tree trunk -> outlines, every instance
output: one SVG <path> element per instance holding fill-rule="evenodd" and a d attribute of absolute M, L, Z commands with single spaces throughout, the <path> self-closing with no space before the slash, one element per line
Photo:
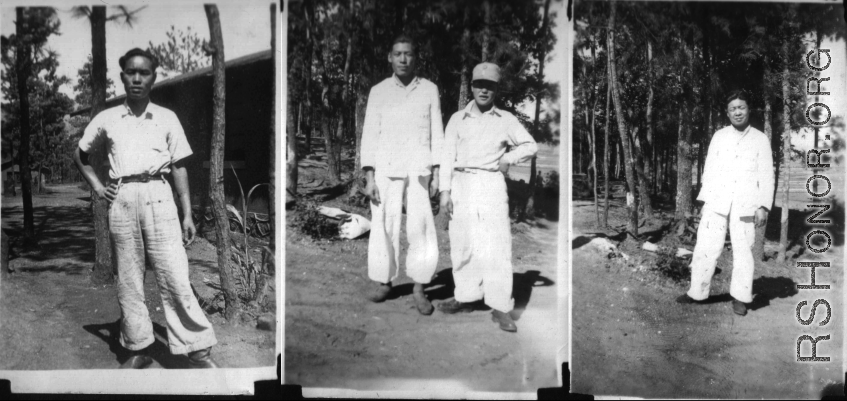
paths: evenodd
<path fill-rule="evenodd" d="M 598 182 L 598 178 L 596 158 L 596 134 L 595 130 L 596 120 L 596 110 L 599 97 L 597 93 L 596 83 L 597 79 L 596 52 L 596 47 L 594 37 L 592 33 L 591 40 L 591 47 L 592 61 L 594 64 L 592 70 L 592 97 L 593 99 L 591 111 L 591 120 L 590 124 L 591 130 L 591 147 L 591 166 L 594 172 L 593 177 L 593 184 L 594 200 L 596 224 L 599 228 L 601 222 L 599 209 L 597 188 Z"/>
<path fill-rule="evenodd" d="M 324 136 L 326 160 L 328 168 L 328 175 L 327 177 L 331 185 L 336 185 L 341 182 L 340 171 L 340 167 L 336 158 L 336 147 L 338 146 L 338 142 L 334 137 L 331 127 L 331 122 L 329 117 L 325 114 L 328 110 L 328 106 L 324 104 L 321 120 L 321 128 Z"/>
<path fill-rule="evenodd" d="M 535 199 L 536 188 L 538 184 L 537 175 L 537 156 L 533 156 L 530 162 L 530 174 L 526 204 L 522 209 L 524 213 L 519 213 L 519 219 L 523 221 L 528 216 L 532 219 L 535 215 Z M 537 141 L 541 131 L 540 122 L 540 107 L 543 97 L 535 95 L 534 129 L 533 135 Z M 546 38 L 548 25 L 550 0 L 546 0 L 545 5 L 541 32 L 544 38 Z M 540 52 L 538 76 L 539 82 L 543 84 L 544 71 L 546 52 L 542 45 Z M 484 46 L 484 53 L 483 62 L 488 58 L 485 52 L 487 48 L 488 36 L 488 26 L 490 23 L 490 5 L 488 0 L 485 1 L 486 12 L 485 16 L 486 22 L 486 43 Z"/>
<path fill-rule="evenodd" d="M 35 241 L 34 224 L 34 213 L 32 201 L 32 190 L 29 160 L 31 130 L 30 121 L 30 107 L 27 81 L 30 75 L 31 67 L 31 49 L 23 42 L 23 38 L 29 33 L 25 29 L 24 7 L 16 7 L 16 34 L 19 40 L 16 52 L 16 70 L 18 90 L 20 105 L 20 135 L 19 158 L 18 162 L 21 176 L 21 187 L 24 217 L 24 224 L 23 239 L 28 243 Z"/>
<path fill-rule="evenodd" d="M 458 110 L 461 110 L 466 107 L 469 101 L 469 96 L 468 89 L 469 85 L 468 78 L 468 61 L 466 55 L 470 49 L 469 13 L 470 7 L 467 3 L 464 7 L 464 15 L 463 20 L 465 28 L 464 28 L 460 43 L 462 50 L 460 58 L 461 62 L 460 82 L 460 86 L 458 104 Z"/>
<path fill-rule="evenodd" d="M 770 90 L 767 84 L 771 71 L 767 54 L 764 59 L 763 89 L 764 111 L 763 116 L 764 132 L 770 142 L 772 138 L 772 127 L 771 123 L 772 113 L 772 109 L 770 95 Z M 764 248 L 766 228 L 767 224 L 755 228 L 755 237 L 752 249 L 754 260 L 762 261 L 765 259 Z"/>
<path fill-rule="evenodd" d="M 271 31 L 271 50 L 273 65 L 273 75 L 275 83 L 272 89 L 271 105 L 272 117 L 270 123 L 271 134 L 269 146 L 270 150 L 269 167 L 269 219 L 271 226 L 268 248 L 271 254 L 267 268 L 268 275 L 276 276 L 276 234 L 275 230 L 276 224 L 276 178 L 275 174 L 276 156 L 276 139 L 278 131 L 277 126 L 279 119 L 279 110 L 276 106 L 277 89 L 280 85 L 279 62 L 276 27 L 279 18 L 275 2 L 270 4 Z M 270 278 L 264 274 L 260 274 L 256 286 L 255 300 L 261 305 L 263 301 Z M 296 161 L 296 133 L 292 135 L 295 149 L 294 158 Z"/>
<path fill-rule="evenodd" d="M 487 62 L 489 58 L 489 54 L 488 50 L 490 41 L 490 22 L 491 6 L 489 0 L 483 0 L 483 6 L 484 24 L 482 32 L 481 49 L 481 62 Z"/>
<path fill-rule="evenodd" d="M 623 156 L 626 161 L 632 160 L 628 144 L 628 132 L 620 98 L 620 88 L 617 87 L 616 62 L 614 54 L 615 12 L 615 1 L 610 4 L 611 10 L 610 16 L 608 22 L 608 57 L 610 60 L 610 75 L 609 80 L 612 87 L 612 95 L 621 142 L 621 146 L 624 152 Z M 628 212 L 628 219 L 627 230 L 633 235 L 638 236 L 638 204 L 635 196 L 636 186 L 636 179 L 631 163 L 626 163 L 624 166 L 628 187 L 626 203 L 626 207 Z"/>
<path fill-rule="evenodd" d="M 295 121 L 295 112 L 294 99 L 292 91 L 288 91 L 287 96 L 287 125 L 286 146 L 287 150 L 286 161 L 286 178 L 286 199 L 290 196 L 292 200 L 296 200 L 298 179 L 298 166 L 297 143 Z M 271 147 L 272 156 L 275 156 L 275 148 Z M 289 76 L 289 82 L 294 81 L 294 77 Z M 272 39 L 272 46 L 276 42 Z M 275 21 L 272 15 L 272 23 Z M 271 36 L 275 39 L 275 33 Z M 305 67 L 310 69 L 310 66 Z"/>
<path fill-rule="evenodd" d="M 210 29 L 210 46 L 214 52 L 212 58 L 213 86 L 213 123 L 211 148 L 209 185 L 215 224 L 217 255 L 217 261 L 225 304 L 225 316 L 228 321 L 232 321 L 237 315 L 240 309 L 235 279 L 230 265 L 231 257 L 231 250 L 229 238 L 229 224 L 226 212 L 224 188 L 225 123 L 225 107 L 226 103 L 225 82 L 225 67 L 224 46 L 218 10 L 216 5 L 204 5 Z"/>
<path fill-rule="evenodd" d="M 683 100 L 684 106 L 680 107 L 679 112 L 679 123 L 677 155 L 676 206 L 675 218 L 680 219 L 685 218 L 686 213 L 690 213 L 692 206 L 691 192 L 692 188 L 690 150 L 690 140 L 691 132 L 684 122 L 684 118 L 687 114 L 687 102 Z"/>
<path fill-rule="evenodd" d="M 609 174 L 610 156 L 610 142 L 609 144 L 611 112 L 610 106 L 611 96 L 611 84 L 607 82 L 606 107 L 606 117 L 604 133 L 604 202 L 603 227 L 608 227 L 608 218 L 610 191 L 610 178 Z M 609 76 L 609 61 L 607 56 L 607 76 Z"/>
<path fill-rule="evenodd" d="M 106 57 L 106 6 L 93 6 L 91 10 L 90 19 L 92 35 L 92 62 L 91 69 L 92 103 L 90 115 L 91 120 L 104 109 L 107 94 Z M 117 272 L 112 259 L 112 251 L 109 231 L 108 210 L 108 201 L 100 199 L 92 189 L 91 195 L 94 218 L 95 250 L 95 261 L 92 271 L 91 279 L 93 283 L 98 284 L 112 283 Z M 110 179 L 109 174 L 108 147 L 104 144 L 93 151 L 89 159 L 98 177 L 102 183 L 107 184 Z"/>
<path fill-rule="evenodd" d="M 782 166 L 783 172 L 781 218 L 780 240 L 778 249 L 777 262 L 781 263 L 785 261 L 788 241 L 789 194 L 790 172 L 790 134 L 791 130 L 790 119 L 790 88 L 789 79 L 790 79 L 788 63 L 783 62 L 782 85 L 783 109 L 783 155 Z M 784 60 L 790 60 L 790 49 L 789 42 L 790 35 L 786 35 L 783 46 Z"/>
<path fill-rule="evenodd" d="M 635 144 L 635 156 L 631 162 L 635 168 L 638 182 L 640 201 L 644 215 L 643 217 L 647 220 L 651 220 L 653 216 L 652 203 L 650 196 L 648 179 L 644 169 L 645 162 L 643 154 L 643 148 L 637 128 L 633 130 L 632 139 Z"/>
<path fill-rule="evenodd" d="M 644 169 L 646 175 L 648 179 L 647 182 L 648 193 L 651 194 L 655 193 L 655 166 L 652 164 L 654 159 L 652 155 L 655 153 L 653 135 L 653 104 L 654 100 L 652 64 L 652 42 L 647 40 L 647 63 L 648 77 L 647 81 L 648 89 L 648 97 L 646 107 L 646 141 L 647 145 L 643 153 Z"/>

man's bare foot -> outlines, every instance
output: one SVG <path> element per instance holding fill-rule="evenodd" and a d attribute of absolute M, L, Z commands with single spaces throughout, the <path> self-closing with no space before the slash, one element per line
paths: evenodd
<path fill-rule="evenodd" d="M 383 302 L 388 296 L 391 290 L 391 282 L 385 284 L 381 283 L 371 283 L 366 296 L 367 299 L 373 302 Z"/>
<path fill-rule="evenodd" d="M 431 303 L 427 298 L 423 290 L 423 284 L 415 283 L 413 290 L 413 296 L 415 300 L 415 304 L 418 311 L 423 315 L 430 315 L 434 312 L 434 308 Z"/>

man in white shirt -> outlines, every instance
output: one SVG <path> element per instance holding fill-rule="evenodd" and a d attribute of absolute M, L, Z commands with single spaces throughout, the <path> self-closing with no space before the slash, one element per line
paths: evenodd
<path fill-rule="evenodd" d="M 156 340 L 144 298 L 145 257 L 155 272 L 168 329 L 169 350 L 173 354 L 188 354 L 188 366 L 192 368 L 217 368 L 209 353 L 216 342 L 214 331 L 192 291 L 188 274 L 188 259 L 182 243 L 189 244 L 195 239 L 196 230 L 192 220 L 188 178 L 184 161 L 192 152 L 177 116 L 171 111 L 150 102 L 149 95 L 156 78 L 156 57 L 136 47 L 120 58 L 121 77 L 126 93 L 126 103 L 103 111 L 94 117 L 85 130 L 74 155 L 74 159 L 81 173 L 100 198 L 109 201 L 109 230 L 118 271 L 118 298 L 121 309 L 121 345 L 130 351 L 130 357 L 120 368 L 140 369 L 150 365 L 153 359 L 143 351 Z M 111 183 L 105 187 L 88 161 L 88 153 L 105 145 L 108 150 Z M 184 216 L 180 222 L 170 186 L 163 176 L 168 173 L 172 174 Z"/>
<path fill-rule="evenodd" d="M 441 158 L 440 199 L 441 210 L 450 217 L 449 230 L 453 275 L 455 286 L 454 299 L 438 305 L 443 313 L 471 312 L 480 299 L 493 310 L 492 318 L 503 331 L 517 332 L 516 324 L 509 313 L 515 305 L 512 296 L 511 232 L 507 191 L 504 174 L 510 165 L 528 161 L 536 154 L 538 145 L 514 115 L 494 105 L 500 78 L 500 68 L 492 63 L 481 63 L 474 68 L 472 78 L 473 101 L 452 116 L 446 128 L 444 147 Z"/>
<path fill-rule="evenodd" d="M 731 280 L 730 294 L 733 298 L 733 312 L 739 315 L 746 315 L 748 303 L 752 302 L 752 288 L 754 272 L 754 261 L 751 248 L 755 237 L 755 227 L 766 224 L 768 212 L 772 205 L 774 188 L 774 172 L 770 142 L 766 135 L 749 125 L 749 109 L 746 92 L 734 91 L 727 98 L 727 115 L 732 125 L 716 132 L 711 140 L 702 177 L 703 184 L 697 199 L 704 202 L 697 235 L 697 241 L 691 263 L 691 282 L 689 292 L 677 298 L 677 302 L 687 304 L 704 301 L 709 297 L 711 280 L 715 270 L 717 258 L 722 254 L 728 225 L 733 251 L 733 268 Z"/>
<path fill-rule="evenodd" d="M 364 122 L 361 146 L 361 161 L 367 180 L 365 191 L 370 200 L 372 217 L 368 249 L 368 275 L 375 283 L 367 297 L 374 302 L 383 302 L 391 291 L 391 281 L 399 276 L 400 232 L 404 202 L 406 209 L 406 230 L 409 246 L 406 258 L 406 274 L 414 281 L 413 294 L 417 310 L 424 315 L 430 315 L 434 308 L 423 292 L 423 285 L 429 283 L 434 275 L 438 259 L 438 252 L 435 227 L 429 199 L 437 194 L 439 169 L 438 155 L 443 139 L 443 128 L 438 89 L 434 83 L 415 75 L 416 48 L 413 40 L 405 35 L 394 39 L 388 58 L 394 72 L 393 76 L 382 81 L 371 89 Z"/>

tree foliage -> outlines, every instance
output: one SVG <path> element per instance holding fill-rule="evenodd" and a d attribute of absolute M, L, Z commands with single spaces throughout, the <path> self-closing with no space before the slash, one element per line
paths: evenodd
<path fill-rule="evenodd" d="M 73 89 L 76 94 L 74 98 L 77 109 L 83 109 L 91 106 L 93 97 L 92 90 L 92 56 L 89 55 L 86 63 L 77 72 L 77 83 L 73 87 Z M 111 78 L 107 78 L 107 98 L 115 97 L 114 83 Z"/>
<path fill-rule="evenodd" d="M 200 38 L 197 32 L 192 32 L 191 27 L 187 27 L 187 31 L 178 30 L 172 25 L 166 34 L 168 38 L 166 42 L 155 45 L 150 41 L 147 50 L 157 57 L 160 63 L 162 69 L 161 74 L 166 77 L 186 73 L 201 68 L 209 66 L 211 61 L 209 55 L 205 53 L 204 48 L 208 46 L 208 41 L 204 38 Z"/>

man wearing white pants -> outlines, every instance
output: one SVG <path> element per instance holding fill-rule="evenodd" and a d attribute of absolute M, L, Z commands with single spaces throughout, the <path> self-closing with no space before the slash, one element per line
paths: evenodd
<path fill-rule="evenodd" d="M 87 126 L 74 155 L 77 166 L 98 197 L 109 202 L 109 228 L 115 262 L 118 271 L 117 284 L 118 299 L 121 311 L 120 344 L 130 352 L 130 356 L 120 367 L 126 369 L 143 369 L 154 362 L 145 349 L 154 342 L 153 328 L 145 302 L 144 281 L 146 259 L 155 272 L 167 324 L 169 349 L 172 354 L 187 354 L 189 368 L 218 368 L 211 356 L 211 347 L 217 343 L 213 327 L 206 317 L 191 289 L 188 260 L 183 244 L 189 245 L 197 234 L 192 220 L 188 176 L 184 159 L 193 154 L 178 118 L 172 111 L 152 103 L 149 95 L 156 78 L 157 59 L 149 52 L 134 48 L 120 58 L 121 76 L 126 92 L 126 103 L 100 112 Z M 110 183 L 103 185 L 88 160 L 88 153 L 103 146 L 108 149 Z M 172 174 L 184 217 L 180 222 L 171 188 L 163 174 Z"/>
<path fill-rule="evenodd" d="M 435 272 L 438 259 L 438 252 L 434 221 L 429 199 L 437 194 L 439 169 L 438 156 L 443 140 L 443 128 L 438 89 L 432 82 L 415 75 L 416 48 L 412 39 L 404 35 L 394 39 L 388 58 L 395 73 L 372 88 L 368 99 L 361 145 L 361 162 L 367 181 L 365 191 L 371 203 L 372 218 L 368 249 L 368 277 L 376 283 L 367 297 L 374 302 L 382 302 L 389 296 L 392 281 L 399 276 L 402 210 L 405 202 L 406 212 L 406 229 L 409 246 L 406 259 L 406 273 L 414 281 L 413 294 L 417 310 L 424 315 L 429 315 L 434 311 L 432 305 L 423 292 L 423 285 L 430 282 Z"/>
<path fill-rule="evenodd" d="M 530 160 L 537 153 L 537 144 L 513 114 L 494 106 L 500 74 L 499 67 L 491 63 L 481 63 L 473 69 L 472 90 L 475 100 L 451 117 L 446 130 L 441 166 L 441 209 L 451 216 L 449 228 L 453 274 L 455 285 L 454 299 L 440 304 L 438 309 L 447 314 L 473 311 L 475 301 L 482 300 L 493 309 L 492 317 L 504 331 L 517 332 L 517 327 L 509 313 L 514 307 L 512 292 L 511 236 L 507 190 L 504 175 L 510 165 Z"/>
<path fill-rule="evenodd" d="M 755 226 L 765 225 L 773 199 L 774 184 L 773 163 L 770 142 L 766 135 L 749 125 L 749 110 L 746 93 L 737 90 L 727 97 L 727 113 L 732 125 L 716 131 L 710 144 L 702 177 L 703 185 L 697 199 L 705 202 L 697 235 L 697 241 L 691 263 L 691 283 L 689 291 L 677 299 L 678 303 L 690 304 L 706 300 L 709 296 L 711 280 L 715 270 L 717 260 L 723 250 L 727 227 L 730 231 L 733 254 L 733 270 L 731 279 L 730 294 L 733 298 L 733 311 L 739 315 L 747 315 L 747 304 L 753 301 L 752 288 L 754 273 L 754 261 L 751 248 L 755 237 Z"/>

